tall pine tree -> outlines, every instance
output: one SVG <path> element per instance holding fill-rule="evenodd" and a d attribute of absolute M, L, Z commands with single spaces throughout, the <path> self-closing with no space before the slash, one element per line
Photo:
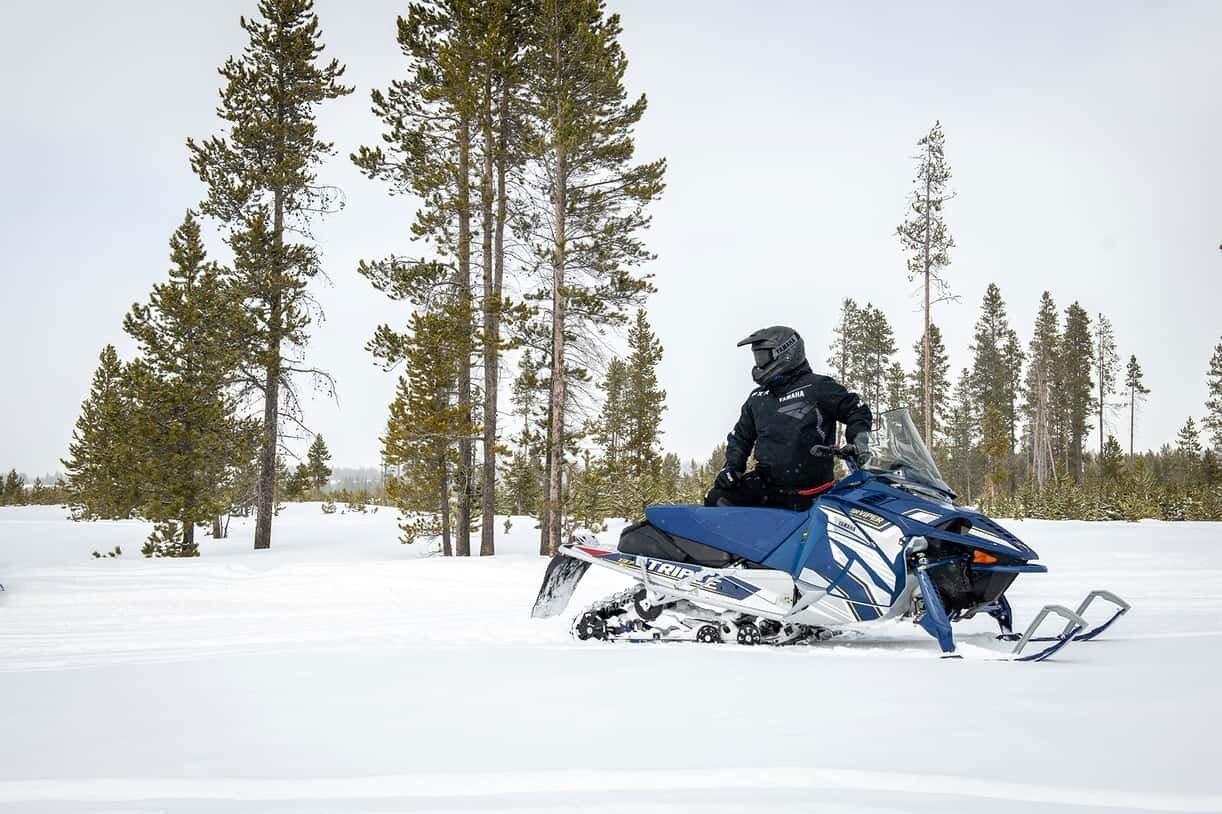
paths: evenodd
<path fill-rule="evenodd" d="M 621 32 L 619 15 L 607 15 L 603 0 L 540 0 L 537 13 L 532 16 L 526 57 L 528 110 L 532 129 L 527 144 L 535 187 L 548 202 L 534 210 L 527 226 L 527 238 L 550 273 L 542 287 L 550 299 L 551 351 L 547 483 L 541 551 L 552 555 L 561 538 L 569 347 L 593 326 L 623 321 L 625 309 L 638 303 L 649 288 L 648 282 L 630 271 L 650 257 L 637 234 L 650 223 L 644 208 L 663 191 L 664 159 L 635 165 L 633 129 L 647 110 L 644 95 L 629 103 L 623 81 L 627 60 L 618 40 Z"/>
<path fill-rule="evenodd" d="M 1016 333 L 1009 323 L 1004 302 L 998 287 L 990 283 L 983 298 L 971 348 L 973 355 L 972 384 L 978 407 L 983 417 L 989 407 L 996 408 L 996 419 L 1005 430 L 1004 435 L 1012 450 L 1017 436 L 1017 402 L 1023 359 L 1023 353 Z M 989 440 L 996 448 L 1000 443 L 996 437 Z"/>
<path fill-rule="evenodd" d="M 1045 290 L 1042 295 L 1028 352 L 1028 364 L 1024 392 L 1028 432 L 1027 436 L 1028 450 L 1032 476 L 1038 488 L 1042 490 L 1050 479 L 1055 477 L 1055 461 L 1053 419 L 1052 415 L 1058 394 L 1056 390 L 1057 356 L 1059 339 L 1058 312 L 1051 294 Z"/>
<path fill-rule="evenodd" d="M 1098 419 L 1100 454 L 1102 455 L 1105 438 L 1105 421 L 1108 405 L 1107 398 L 1115 393 L 1119 362 L 1114 335 L 1110 321 L 1101 312 L 1097 317 L 1094 328 L 1093 345 L 1093 361 L 1096 389 L 1095 409 Z"/>
<path fill-rule="evenodd" d="M 932 304 L 951 298 L 949 288 L 941 273 L 950 263 L 949 251 L 956 245 L 944 221 L 943 207 L 954 195 L 946 188 L 952 173 L 944 155 L 945 139 L 941 124 L 938 120 L 933 127 L 918 143 L 918 169 L 909 198 L 909 212 L 906 220 L 896 228 L 902 247 L 909 255 L 907 266 L 910 281 L 921 279 L 923 289 L 924 338 L 922 383 L 925 443 L 932 448 L 934 427 L 934 381 L 931 318 Z"/>
<path fill-rule="evenodd" d="M 311 0 L 259 0 L 259 18 L 239 20 L 249 40 L 241 56 L 228 59 L 219 71 L 225 82 L 217 112 L 228 126 L 228 133 L 199 142 L 188 140 L 193 169 L 209 189 L 201 211 L 224 222 L 235 257 L 234 280 L 256 322 L 245 344 L 248 388 L 262 399 L 262 437 L 260 446 L 254 548 L 269 549 L 275 501 L 275 467 L 281 419 L 297 409 L 293 380 L 296 373 L 322 374 L 303 363 L 302 354 L 314 307 L 306 288 L 321 266 L 316 248 L 305 242 L 293 242 L 292 234 L 306 234 L 313 215 L 337 208 L 337 191 L 318 184 L 314 170 L 332 151 L 332 145 L 318 139 L 315 115 L 320 104 L 353 91 L 339 82 L 345 69 L 335 60 L 321 64 L 321 33 Z"/>
<path fill-rule="evenodd" d="M 1092 375 L 1093 345 L 1089 314 L 1075 301 L 1067 309 L 1057 355 L 1059 409 L 1063 415 L 1064 439 L 1063 446 L 1066 458 L 1066 469 L 1077 483 L 1081 483 L 1083 475 L 1083 444 L 1089 430 L 1088 422 L 1092 412 Z"/>
<path fill-rule="evenodd" d="M 1142 370 L 1135 355 L 1131 355 L 1126 367 L 1124 384 L 1128 395 L 1128 405 L 1130 409 L 1130 442 L 1129 455 L 1131 459 L 1134 452 L 1135 420 L 1137 403 L 1151 392 L 1144 384 Z M 1222 355 L 1219 355 L 1219 375 L 1222 379 Z"/>

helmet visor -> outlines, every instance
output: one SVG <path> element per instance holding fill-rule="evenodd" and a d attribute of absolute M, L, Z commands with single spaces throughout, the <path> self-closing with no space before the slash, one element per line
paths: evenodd
<path fill-rule="evenodd" d="M 753 349 L 754 362 L 756 366 L 762 368 L 767 367 L 773 360 L 772 350 L 768 348 Z"/>

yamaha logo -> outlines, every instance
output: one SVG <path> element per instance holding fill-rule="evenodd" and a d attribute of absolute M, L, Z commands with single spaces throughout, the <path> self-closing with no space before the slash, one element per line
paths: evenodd
<path fill-rule="evenodd" d="M 780 398 L 778 402 L 784 402 L 805 396 L 805 389 L 792 392 Z"/>

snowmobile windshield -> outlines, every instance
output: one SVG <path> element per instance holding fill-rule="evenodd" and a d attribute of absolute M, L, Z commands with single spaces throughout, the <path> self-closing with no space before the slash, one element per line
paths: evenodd
<path fill-rule="evenodd" d="M 955 494 L 943 479 L 928 449 L 905 407 L 881 413 L 877 426 L 871 433 L 871 457 L 864 468 L 868 471 L 892 474 L 933 488 L 950 495 Z"/>

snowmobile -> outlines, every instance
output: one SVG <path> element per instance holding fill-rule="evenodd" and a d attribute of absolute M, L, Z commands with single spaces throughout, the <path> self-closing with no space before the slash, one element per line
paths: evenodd
<path fill-rule="evenodd" d="M 1047 572 L 1034 550 L 990 518 L 955 503 L 956 495 L 943 479 L 905 408 L 883 413 L 872 436 L 872 453 L 866 462 L 837 447 L 815 446 L 810 453 L 843 459 L 848 475 L 802 493 L 816 497 L 809 511 L 727 506 L 658 505 L 647 508 L 644 521 L 624 528 L 616 546 L 603 545 L 593 534 L 575 535 L 549 563 L 532 612 L 537 619 L 562 613 L 591 563 L 631 577 L 633 587 L 593 604 L 573 620 L 572 633 L 580 640 L 686 641 L 784 645 L 827 640 L 887 620 L 909 618 L 936 640 L 944 657 L 958 657 L 951 623 L 986 613 L 1000 626 L 997 638 L 1014 644 L 1004 659 L 1042 661 L 1072 642 L 1097 638 L 1131 608 L 1111 591 L 1092 590 L 1074 610 L 1061 604 L 1044 606 L 1021 635 L 1015 632 L 1007 590 L 1020 574 Z M 1098 599 L 1113 606 L 1107 619 L 1093 628 L 1084 617 Z M 1064 625 L 1053 635 L 1038 635 L 1050 617 Z"/>

